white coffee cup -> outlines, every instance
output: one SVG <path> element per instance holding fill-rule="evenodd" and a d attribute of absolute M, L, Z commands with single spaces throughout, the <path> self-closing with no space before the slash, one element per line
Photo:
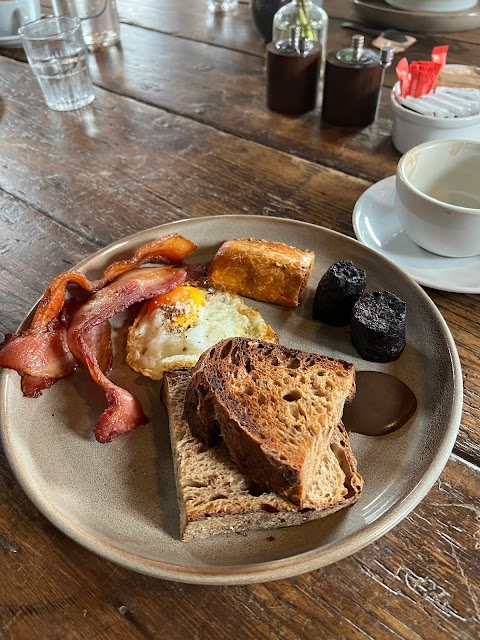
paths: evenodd
<path fill-rule="evenodd" d="M 40 0 L 0 0 L 0 38 L 5 38 L 17 36 L 18 30 L 22 25 L 40 18 Z"/>
<path fill-rule="evenodd" d="M 435 254 L 450 257 L 466 257 L 480 254 L 480 142 L 457 140 L 436 140 L 416 146 L 403 155 L 398 164 L 396 176 L 396 197 L 395 210 L 404 231 L 417 245 Z"/>

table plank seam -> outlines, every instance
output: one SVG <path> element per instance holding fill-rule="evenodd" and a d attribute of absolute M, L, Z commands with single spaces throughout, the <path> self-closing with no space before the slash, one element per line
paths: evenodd
<path fill-rule="evenodd" d="M 164 31 L 160 29 L 137 23 L 131 20 L 123 18 L 120 18 L 121 24 L 148 31 L 153 32 L 177 39 L 196 43 L 203 44 L 208 47 L 212 47 L 235 52 L 244 55 L 261 59 L 265 56 L 254 52 L 250 52 L 239 48 L 226 46 L 223 44 L 212 42 L 207 42 L 204 40 L 174 32 Z"/>
<path fill-rule="evenodd" d="M 11 197 L 24 204 L 49 220 L 55 223 L 59 226 L 66 229 L 79 237 L 93 244 L 94 247 L 103 248 L 105 243 L 100 242 L 98 238 L 79 232 L 81 231 L 57 218 L 41 208 L 31 203 L 30 201 L 23 198 L 19 195 L 11 192 L 0 185 L 0 190 Z"/>

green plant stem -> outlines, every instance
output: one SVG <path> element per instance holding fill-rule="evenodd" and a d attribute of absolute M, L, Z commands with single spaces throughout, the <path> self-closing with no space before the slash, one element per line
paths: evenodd
<path fill-rule="evenodd" d="M 311 27 L 309 15 L 309 9 L 307 5 L 308 0 L 297 0 L 297 5 L 299 9 L 299 21 L 301 28 L 301 35 L 303 39 L 315 40 L 313 30 Z"/>

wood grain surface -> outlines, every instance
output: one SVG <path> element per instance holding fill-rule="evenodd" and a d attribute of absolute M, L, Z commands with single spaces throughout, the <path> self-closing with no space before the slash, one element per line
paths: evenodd
<path fill-rule="evenodd" d="M 288 120 L 265 109 L 264 45 L 253 27 L 248 2 L 241 2 L 237 14 L 222 19 L 208 14 L 205 0 L 117 0 L 122 22 L 122 45 L 90 56 L 89 62 L 97 96 L 91 108 L 61 114 L 47 109 L 21 49 L 0 49 L 0 332 L 14 332 L 53 276 L 111 242 L 154 225 L 190 217 L 243 213 L 303 220 L 331 228 L 353 237 L 350 214 L 359 196 L 375 181 L 393 174 L 400 155 L 392 148 L 388 90 L 394 81 L 393 71 L 387 75 L 379 121 L 364 130 L 343 130 L 321 125 L 318 113 Z M 464 409 L 458 439 L 445 470 L 421 504 L 391 531 L 356 555 L 305 575 L 269 583 L 232 587 L 205 587 L 169 582 L 143 576 L 99 558 L 60 533 L 30 502 L 15 479 L 5 455 L 0 452 L 0 638 L 5 640 L 86 639 L 316 639 L 466 639 L 480 637 L 478 550 L 480 546 L 479 474 L 480 440 L 480 353 L 479 296 L 426 290 L 446 320 L 456 342 L 463 369 Z M 435 44 L 450 44 L 449 62 L 473 63 L 480 53 L 480 29 L 456 34 L 418 36 L 418 42 L 406 53 L 410 60 L 424 58 Z M 355 18 L 350 2 L 329 0 L 323 4 L 330 16 L 329 49 L 347 44 L 353 32 L 341 28 L 342 21 Z"/>

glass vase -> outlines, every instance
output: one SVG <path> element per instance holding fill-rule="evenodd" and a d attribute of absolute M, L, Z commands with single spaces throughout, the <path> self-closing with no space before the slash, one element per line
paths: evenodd
<path fill-rule="evenodd" d="M 289 39 L 292 27 L 301 26 L 300 36 L 302 39 L 309 40 L 316 42 L 321 46 L 321 54 L 319 88 L 319 94 L 320 100 L 323 89 L 323 81 L 327 47 L 328 23 L 328 16 L 323 8 L 310 0 L 293 0 L 280 8 L 274 16 L 273 25 L 273 42 L 285 41 Z"/>
<path fill-rule="evenodd" d="M 288 39 L 291 26 L 301 26 L 301 38 L 317 41 L 320 45 L 326 44 L 326 39 L 328 28 L 328 16 L 324 9 L 310 0 L 293 0 L 280 8 L 274 16 L 273 27 L 273 40 L 276 41 Z"/>

